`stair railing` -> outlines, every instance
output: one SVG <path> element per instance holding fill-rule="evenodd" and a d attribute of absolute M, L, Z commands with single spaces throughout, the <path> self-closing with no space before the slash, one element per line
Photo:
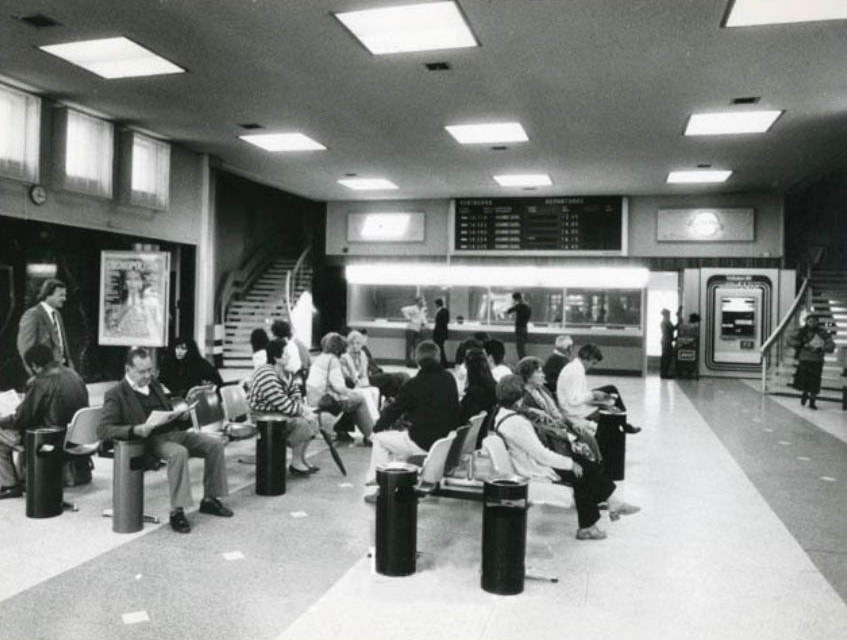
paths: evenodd
<path fill-rule="evenodd" d="M 296 304 L 294 297 L 296 283 L 302 272 L 307 254 L 311 251 L 311 247 L 306 247 L 301 253 L 292 269 L 287 273 L 285 289 L 286 295 L 286 305 L 289 316 L 289 318 L 293 318 L 293 311 Z"/>
<path fill-rule="evenodd" d="M 238 299 L 251 288 L 254 283 L 274 260 L 277 255 L 278 247 L 273 244 L 269 244 L 254 252 L 250 258 L 239 268 L 228 273 L 221 288 L 219 299 L 219 321 L 224 323 L 229 304 L 234 299 Z"/>
<path fill-rule="evenodd" d="M 796 314 L 800 308 L 806 306 L 808 302 L 808 297 L 811 292 L 811 279 L 806 276 L 791 306 L 777 327 L 765 341 L 760 349 L 762 366 L 761 393 L 763 394 L 767 393 L 767 377 L 769 362 L 771 358 L 771 350 L 774 345 L 781 345 L 780 338 L 795 318 Z M 778 362 L 781 353 L 778 350 L 776 356 Z"/>

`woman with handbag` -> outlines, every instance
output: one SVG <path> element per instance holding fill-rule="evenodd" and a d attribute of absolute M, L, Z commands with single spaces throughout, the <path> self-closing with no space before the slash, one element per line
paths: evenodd
<path fill-rule="evenodd" d="M 820 391 L 822 372 L 825 354 L 834 352 L 835 344 L 829 331 L 820 326 L 817 316 L 809 314 L 805 319 L 805 324 L 788 338 L 788 344 L 796 349 L 796 357 L 798 361 L 793 383 L 794 387 L 802 392 L 801 405 L 805 406 L 808 400 L 810 409 L 817 410 L 816 398 Z"/>
<path fill-rule="evenodd" d="M 318 433 L 318 422 L 313 410 L 303 402 L 301 385 L 298 378 L 287 370 L 289 352 L 285 348 L 285 340 L 272 340 L 266 348 L 268 363 L 255 369 L 250 381 L 248 400 L 252 412 L 271 413 L 278 413 L 287 417 L 287 444 L 292 448 L 292 460 L 288 471 L 294 476 L 308 476 L 319 469 L 309 464 L 305 456 L 309 441 Z"/>
<path fill-rule="evenodd" d="M 340 357 L 346 350 L 346 340 L 338 333 L 332 332 L 325 335 L 321 341 L 322 353 L 313 360 L 306 383 L 307 398 L 309 405 L 333 415 L 350 414 L 355 424 L 363 434 L 363 445 L 369 446 L 371 433 L 379 411 L 368 400 L 368 394 L 356 389 L 347 387 Z"/>
<path fill-rule="evenodd" d="M 598 540 L 606 538 L 606 533 L 597 527 L 600 516 L 598 504 L 608 501 L 610 519 L 614 521 L 625 515 L 637 513 L 641 508 L 622 501 L 615 496 L 615 483 L 604 475 L 601 465 L 581 456 L 575 451 L 569 456 L 555 452 L 544 446 L 538 437 L 532 423 L 521 411 L 521 402 L 525 394 L 525 384 L 519 375 L 507 375 L 497 383 L 497 394 L 499 409 L 494 420 L 494 430 L 504 441 L 517 474 L 532 480 L 564 483 L 572 486 L 578 518 L 578 529 L 576 535 L 577 540 Z"/>
<path fill-rule="evenodd" d="M 540 439 L 545 445 L 557 451 L 562 447 L 579 450 L 583 456 L 597 463 L 602 462 L 602 456 L 594 436 L 597 425 L 591 421 L 574 417 L 569 419 L 564 416 L 546 385 L 546 376 L 540 359 L 529 356 L 521 360 L 516 366 L 516 372 L 524 380 L 525 390 L 521 405 L 526 415 L 533 424 Z"/>

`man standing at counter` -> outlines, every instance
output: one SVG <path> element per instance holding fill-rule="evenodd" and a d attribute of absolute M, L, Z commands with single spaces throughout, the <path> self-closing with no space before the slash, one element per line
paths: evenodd
<path fill-rule="evenodd" d="M 448 326 L 450 318 L 449 310 L 445 307 L 443 298 L 436 298 L 435 301 L 436 312 L 434 320 L 434 326 L 432 334 L 432 338 L 441 351 L 441 366 L 446 369 L 448 365 L 446 358 L 445 343 L 449 335 Z"/>
<path fill-rule="evenodd" d="M 418 297 L 413 305 L 405 306 L 401 308 L 401 313 L 407 321 L 406 332 L 405 331 L 406 345 L 405 352 L 406 366 L 413 368 L 417 366 L 415 360 L 415 348 L 422 338 L 422 333 L 427 324 L 425 299 L 422 297 Z"/>
<path fill-rule="evenodd" d="M 526 353 L 526 344 L 528 336 L 528 323 L 531 317 L 531 306 L 524 301 L 522 293 L 517 291 L 512 294 L 513 305 L 506 310 L 506 314 L 515 314 L 515 332 L 517 356 L 519 360 L 525 357 Z"/>

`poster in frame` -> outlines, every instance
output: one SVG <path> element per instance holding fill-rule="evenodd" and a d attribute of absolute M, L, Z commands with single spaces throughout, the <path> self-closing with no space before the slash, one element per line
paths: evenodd
<path fill-rule="evenodd" d="M 98 343 L 105 346 L 133 346 L 162 347 L 167 345 L 168 335 L 167 315 L 169 306 L 170 253 L 165 252 L 101 251 L 101 259 L 99 319 Z"/>

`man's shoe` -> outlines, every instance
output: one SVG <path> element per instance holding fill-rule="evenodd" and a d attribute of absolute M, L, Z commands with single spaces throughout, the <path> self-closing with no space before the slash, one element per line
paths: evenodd
<path fill-rule="evenodd" d="M 606 533 L 595 525 L 587 528 L 578 529 L 576 536 L 576 540 L 601 540 L 607 537 Z"/>
<path fill-rule="evenodd" d="M 641 508 L 637 506 L 626 503 L 621 503 L 609 508 L 609 516 L 611 521 L 615 521 L 619 520 L 621 516 L 634 514 L 639 512 Z"/>
<path fill-rule="evenodd" d="M 231 517 L 234 515 L 232 510 L 223 505 L 217 498 L 204 498 L 200 504 L 199 511 L 202 513 L 223 517 Z"/>
<path fill-rule="evenodd" d="M 641 432 L 642 428 L 633 425 L 629 423 L 626 423 L 623 428 L 624 432 L 628 434 L 636 434 Z"/>
<path fill-rule="evenodd" d="M 18 498 L 23 496 L 24 491 L 22 485 L 14 485 L 0 488 L 0 500 L 3 499 Z"/>
<path fill-rule="evenodd" d="M 171 513 L 169 520 L 171 528 L 176 532 L 185 534 L 190 533 L 191 529 L 190 523 L 185 515 L 184 511 L 181 509 Z"/>
<path fill-rule="evenodd" d="M 289 473 L 294 477 L 309 477 L 312 473 L 310 469 L 302 470 L 297 468 L 292 465 L 290 465 L 288 469 Z"/>
<path fill-rule="evenodd" d="M 807 392 L 803 392 L 801 396 L 801 406 L 805 406 L 808 400 L 808 394 Z"/>

